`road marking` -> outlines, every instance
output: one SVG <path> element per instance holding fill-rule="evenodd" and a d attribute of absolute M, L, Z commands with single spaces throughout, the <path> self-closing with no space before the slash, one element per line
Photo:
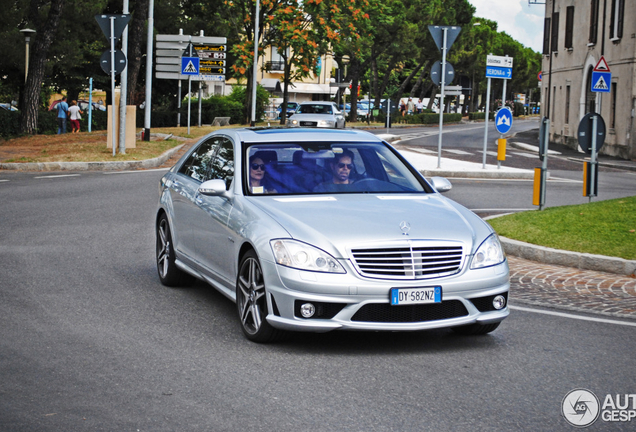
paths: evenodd
<path fill-rule="evenodd" d="M 529 158 L 538 159 L 539 157 L 538 155 L 527 153 L 513 152 L 509 152 L 512 154 Z"/>
<path fill-rule="evenodd" d="M 0 178 L 0 182 L 8 182 L 11 180 L 1 179 Z"/>
<path fill-rule="evenodd" d="M 603 323 L 619 325 L 636 327 L 636 322 L 629 322 L 607 319 L 600 318 L 590 317 L 559 312 L 549 311 L 536 309 L 517 306 L 509 306 L 510 309 L 534 313 L 549 315 L 573 319 Z"/>
<path fill-rule="evenodd" d="M 79 174 L 68 174 L 64 175 L 57 175 L 43 176 L 39 176 L 33 177 L 36 179 L 46 179 L 53 178 L 72 177 L 76 177 L 81 175 Z"/>
<path fill-rule="evenodd" d="M 166 171 L 170 169 L 171 168 L 158 168 L 154 169 L 137 170 L 117 171 L 107 171 L 102 173 L 106 175 L 116 174 L 137 173 L 151 172 L 162 171 Z"/>
<path fill-rule="evenodd" d="M 462 155 L 473 155 L 473 153 L 467 152 L 462 150 L 450 149 L 444 149 L 444 151 L 455 154 Z"/>

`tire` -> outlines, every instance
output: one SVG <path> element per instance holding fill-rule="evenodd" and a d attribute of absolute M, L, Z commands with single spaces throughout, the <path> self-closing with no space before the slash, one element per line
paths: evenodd
<path fill-rule="evenodd" d="M 162 214 L 157 224 L 156 231 L 156 258 L 158 274 L 162 284 L 169 287 L 186 286 L 192 285 L 196 281 L 194 277 L 184 272 L 177 267 L 175 263 L 175 255 L 172 242 L 170 226 L 166 215 Z"/>
<path fill-rule="evenodd" d="M 267 293 L 263 279 L 262 270 L 256 254 L 252 249 L 245 254 L 240 263 L 236 286 L 236 301 L 237 309 L 242 330 L 246 337 L 251 341 L 261 343 L 267 343 L 280 339 L 284 336 L 285 332 L 274 328 L 267 322 L 266 317 L 268 313 L 267 300 Z"/>
<path fill-rule="evenodd" d="M 500 322 L 489 324 L 479 324 L 477 323 L 465 326 L 453 327 L 452 330 L 459 334 L 464 335 L 484 335 L 489 333 L 493 331 L 499 327 Z"/>

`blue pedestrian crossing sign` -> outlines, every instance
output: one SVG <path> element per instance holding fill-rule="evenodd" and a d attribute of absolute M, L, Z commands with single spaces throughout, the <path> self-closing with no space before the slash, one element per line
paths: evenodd
<path fill-rule="evenodd" d="M 513 116 L 511 111 L 509 107 L 504 107 L 497 111 L 495 115 L 495 124 L 496 128 L 499 133 L 504 134 L 510 131 L 513 121 Z"/>
<path fill-rule="evenodd" d="M 592 73 L 591 88 L 591 92 L 605 92 L 609 93 L 610 91 L 611 76 L 611 72 L 607 72 L 593 71 Z"/>
<path fill-rule="evenodd" d="M 199 57 L 181 57 L 181 74 L 186 75 L 198 75 L 200 67 Z"/>

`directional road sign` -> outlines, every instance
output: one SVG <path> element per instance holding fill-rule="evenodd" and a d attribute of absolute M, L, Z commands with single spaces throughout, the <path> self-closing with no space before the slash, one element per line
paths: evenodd
<path fill-rule="evenodd" d="M 513 116 L 511 110 L 507 107 L 502 107 L 495 115 L 495 125 L 498 132 L 502 134 L 505 134 L 510 131 L 513 121 Z"/>
<path fill-rule="evenodd" d="M 591 90 L 593 92 L 604 92 L 609 93 L 610 91 L 611 76 L 611 72 L 604 72 L 592 71 Z"/>
<path fill-rule="evenodd" d="M 503 56 L 487 55 L 486 66 L 490 66 L 508 68 L 512 68 L 513 64 L 513 57 Z"/>
<path fill-rule="evenodd" d="M 225 60 L 216 60 L 200 59 L 200 65 L 201 69 L 205 67 L 209 67 L 213 66 L 220 67 L 224 67 L 225 65 Z"/>
<path fill-rule="evenodd" d="M 181 73 L 184 75 L 199 75 L 199 57 L 181 57 Z"/>
<path fill-rule="evenodd" d="M 225 68 L 221 67 L 209 67 L 201 66 L 199 69 L 199 73 L 207 75 L 216 75 L 225 74 Z"/>
<path fill-rule="evenodd" d="M 487 66 L 486 69 L 486 78 L 490 78 L 511 79 L 512 77 L 512 68 L 501 67 Z"/>

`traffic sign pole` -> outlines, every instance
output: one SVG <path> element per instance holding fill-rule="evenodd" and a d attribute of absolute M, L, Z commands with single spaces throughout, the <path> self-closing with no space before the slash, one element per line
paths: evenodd
<path fill-rule="evenodd" d="M 188 77 L 188 111 L 187 130 L 187 134 L 190 135 L 190 131 L 191 111 L 191 89 L 192 77 L 190 74 Z M 190 35 L 189 53 L 189 57 L 192 57 L 192 48 L 191 37 Z"/>
<path fill-rule="evenodd" d="M 490 97 L 491 83 L 491 77 L 488 78 L 487 87 L 486 103 L 485 112 L 485 130 L 484 134 L 483 155 L 483 160 L 482 169 L 486 168 L 487 143 L 488 135 L 489 110 Z"/>
<path fill-rule="evenodd" d="M 109 17 L 110 23 L 110 32 L 111 52 L 110 51 L 111 62 L 111 129 L 113 157 L 117 156 L 116 155 L 116 142 L 115 119 L 115 42 L 114 27 L 115 19 L 114 15 Z"/>
<path fill-rule="evenodd" d="M 592 118 L 592 128 L 591 147 L 592 149 L 590 161 L 591 167 L 590 174 L 590 187 L 589 202 L 591 202 L 593 197 L 597 195 L 595 190 L 597 170 L 596 171 L 597 159 L 596 161 L 598 123 L 598 115 L 594 115 Z"/>
<path fill-rule="evenodd" d="M 442 53 L 443 57 L 442 64 L 441 89 L 439 120 L 438 152 L 438 160 L 437 169 L 441 168 L 442 135 L 443 131 L 443 118 L 444 108 L 446 68 L 447 37 L 447 32 L 448 30 L 445 26 L 443 29 L 443 40 Z"/>

